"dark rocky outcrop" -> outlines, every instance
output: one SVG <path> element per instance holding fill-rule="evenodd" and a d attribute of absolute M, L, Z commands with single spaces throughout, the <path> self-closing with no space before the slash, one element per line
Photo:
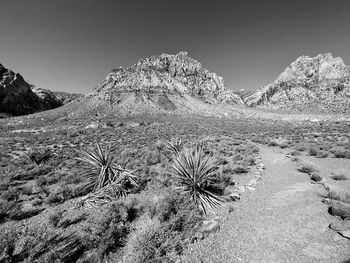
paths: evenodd
<path fill-rule="evenodd" d="M 21 75 L 6 68 L 0 64 L 0 118 L 15 116 L 24 115 L 56 108 L 73 100 L 82 96 L 79 94 L 71 94 L 60 92 L 55 93 L 45 89 L 38 88 L 26 82 Z"/>
<path fill-rule="evenodd" d="M 304 112 L 319 112 L 330 113 L 328 112 L 341 113 L 350 112 L 350 73 L 349 69 L 339 57 L 333 58 L 332 54 L 329 53 L 325 54 L 321 54 L 315 57 L 301 56 L 294 62 L 272 83 L 260 89 L 244 99 L 247 105 L 275 109 L 281 109 Z"/>
<path fill-rule="evenodd" d="M 9 116 L 13 115 L 15 116 L 28 114 L 44 110 L 51 109 L 52 107 L 46 104 L 43 99 L 42 99 L 33 92 L 30 85 L 25 81 L 21 75 L 12 71 L 7 69 L 0 64 L 0 112 Z"/>

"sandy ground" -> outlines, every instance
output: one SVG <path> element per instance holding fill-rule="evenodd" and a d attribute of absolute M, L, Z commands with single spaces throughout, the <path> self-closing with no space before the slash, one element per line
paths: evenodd
<path fill-rule="evenodd" d="M 312 184 L 308 175 L 298 172 L 296 165 L 280 151 L 273 148 L 261 147 L 261 153 L 266 169 L 262 179 L 253 191 L 246 191 L 236 209 L 230 215 L 222 226 L 220 232 L 200 242 L 193 244 L 184 254 L 182 262 L 264 262 L 268 263 L 279 262 L 350 262 L 350 240 L 342 237 L 327 226 L 337 220 L 327 212 L 327 206 L 321 202 L 321 196 L 327 193 L 321 184 Z"/>

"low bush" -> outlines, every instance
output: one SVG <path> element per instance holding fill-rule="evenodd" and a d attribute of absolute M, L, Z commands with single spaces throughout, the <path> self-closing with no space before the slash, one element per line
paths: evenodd
<path fill-rule="evenodd" d="M 52 151 L 48 148 L 40 148 L 36 149 L 30 149 L 26 154 L 30 161 L 37 164 L 37 165 L 41 165 L 47 163 L 53 156 L 53 155 Z"/>
<path fill-rule="evenodd" d="M 50 224 L 54 226 L 55 227 L 57 227 L 65 211 L 63 210 L 57 210 L 59 211 L 54 211 L 49 217 L 48 219 Z"/>
<path fill-rule="evenodd" d="M 17 201 L 17 200 L 19 196 L 19 192 L 16 188 L 13 188 L 9 189 L 1 194 L 1 199 L 2 199 L 8 202 L 13 201 Z"/>
<path fill-rule="evenodd" d="M 340 181 L 343 180 L 350 180 L 350 172 L 349 172 L 345 170 L 337 170 L 339 171 L 335 171 L 330 177 L 334 180 Z"/>
<path fill-rule="evenodd" d="M 309 174 L 315 173 L 320 171 L 319 170 L 317 167 L 310 163 L 302 162 L 304 163 L 301 163 L 298 169 L 301 172 Z"/>

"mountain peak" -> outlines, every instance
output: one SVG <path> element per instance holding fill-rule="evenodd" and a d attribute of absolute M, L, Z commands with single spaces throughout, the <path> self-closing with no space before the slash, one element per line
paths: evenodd
<path fill-rule="evenodd" d="M 302 111 L 308 110 L 326 112 L 348 112 L 350 103 L 350 74 L 349 67 L 344 64 L 343 60 L 339 57 L 333 57 L 331 53 L 320 54 L 314 57 L 304 56 L 300 56 L 283 71 L 274 82 L 262 88 L 247 98 L 245 98 L 245 102 L 249 105 L 277 109 L 284 109 Z"/>
<path fill-rule="evenodd" d="M 129 103 L 128 108 L 133 104 L 143 107 L 147 104 L 154 109 L 158 108 L 162 109 L 164 100 L 168 102 L 166 105 L 172 105 L 170 109 L 176 109 L 176 102 L 186 104 L 186 98 L 190 97 L 205 103 L 213 104 L 220 103 L 226 103 L 244 105 L 244 103 L 240 96 L 234 93 L 227 88 L 222 77 L 205 69 L 200 62 L 188 56 L 187 52 L 183 51 L 176 54 L 163 54 L 139 60 L 137 63 L 129 67 L 119 67 L 111 71 L 103 81 L 87 95 L 87 97 L 107 101 L 116 106 L 121 106 Z"/>

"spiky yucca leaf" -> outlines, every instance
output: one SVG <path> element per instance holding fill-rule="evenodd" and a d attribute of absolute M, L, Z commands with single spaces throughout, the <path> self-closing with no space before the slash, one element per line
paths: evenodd
<path fill-rule="evenodd" d="M 119 165 L 115 163 L 115 158 L 109 149 L 105 152 L 97 142 L 96 145 L 96 149 L 89 151 L 82 151 L 83 157 L 78 159 L 86 163 L 89 167 L 85 174 L 86 184 L 85 189 L 90 189 L 94 192 L 82 198 L 78 204 L 78 206 L 86 206 L 90 207 L 104 204 L 117 198 L 124 197 L 128 194 L 130 188 L 137 185 L 135 180 L 136 178 L 131 172 L 123 168 Z"/>
<path fill-rule="evenodd" d="M 96 141 L 96 148 L 89 151 L 82 150 L 82 157 L 77 159 L 85 162 L 89 166 L 84 175 L 86 179 L 86 186 L 93 189 L 94 191 L 98 190 L 102 188 L 106 185 L 110 183 L 115 176 L 115 172 L 113 167 L 115 160 L 109 148 L 106 152 L 100 146 Z"/>
<path fill-rule="evenodd" d="M 214 176 L 216 175 L 218 168 L 218 162 L 213 159 L 209 154 L 205 154 L 201 146 L 198 145 L 193 148 L 186 148 L 177 155 L 173 156 L 173 162 L 171 166 L 171 174 L 182 190 L 186 193 L 190 194 L 195 203 L 201 207 L 206 214 L 209 211 L 214 212 L 219 209 L 222 202 L 223 202 L 221 198 L 208 190 L 209 186 L 213 183 Z"/>
<path fill-rule="evenodd" d="M 172 157 L 178 155 L 183 148 L 183 142 L 178 138 L 172 138 L 171 140 L 164 143 L 165 142 L 157 142 L 156 145 L 158 149 L 162 154 L 170 160 L 171 160 Z"/>

